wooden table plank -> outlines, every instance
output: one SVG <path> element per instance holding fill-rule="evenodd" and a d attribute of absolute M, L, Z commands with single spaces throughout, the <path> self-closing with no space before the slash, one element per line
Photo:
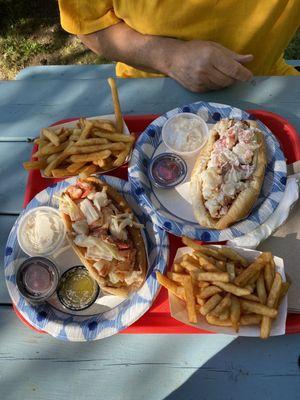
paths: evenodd
<path fill-rule="evenodd" d="M 11 300 L 8 293 L 5 281 L 4 274 L 4 268 L 3 259 L 5 250 L 5 246 L 11 229 L 17 218 L 17 216 L 0 215 L 0 227 L 1 225 L 0 234 L 0 247 L 1 251 L 0 274 L 0 304 L 11 304 Z"/>
<path fill-rule="evenodd" d="M 32 149 L 32 144 L 24 142 L 8 142 L 4 143 L 0 143 L 0 213 L 11 214 L 19 213 L 22 208 L 25 187 L 27 179 L 27 171 L 25 171 L 22 165 L 23 162 L 29 160 Z"/>
<path fill-rule="evenodd" d="M 100 65 L 68 65 L 38 66 L 28 67 L 23 69 L 16 75 L 15 79 L 18 80 L 28 79 L 35 80 L 62 79 L 62 80 L 71 79 L 101 79 L 110 77 L 115 75 L 115 64 L 102 64 Z"/>
<path fill-rule="evenodd" d="M 196 399 L 230 399 L 235 400 L 280 399 L 299 399 L 300 388 L 299 369 L 297 363 L 299 352 L 295 351 L 299 344 L 300 335 L 270 338 L 266 340 L 240 338 L 230 343 L 234 338 L 223 335 L 201 335 L 201 337 L 192 335 L 118 335 L 99 342 L 81 343 L 60 342 L 48 336 L 34 333 L 17 321 L 11 309 L 7 307 L 0 307 L 0 376 L 1 398 L 7 400 L 26 399 L 55 400 L 68 398 L 92 400 L 99 399 L 119 400 Z"/>
<path fill-rule="evenodd" d="M 63 118 L 111 113 L 113 110 L 109 88 L 105 81 L 100 79 L 74 80 L 53 80 L 50 85 L 48 80 L 32 80 L 4 81 L 0 82 L 0 136 L 7 138 L 33 137 L 37 136 L 41 128 Z M 169 78 L 155 79 L 119 79 L 118 83 L 123 114 L 162 113 L 180 105 L 199 100 L 220 102 L 236 106 L 244 109 L 251 108 L 264 108 L 281 114 L 289 119 L 300 130 L 300 87 L 298 77 L 260 77 L 246 83 L 239 83 L 228 89 L 204 94 L 197 94 L 189 92 Z"/>

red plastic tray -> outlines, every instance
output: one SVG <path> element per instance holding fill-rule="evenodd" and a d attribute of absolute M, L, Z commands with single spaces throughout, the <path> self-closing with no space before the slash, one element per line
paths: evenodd
<path fill-rule="evenodd" d="M 171 317 L 169 307 L 167 290 L 162 288 L 157 298 L 149 311 L 136 322 L 121 333 L 144 334 L 162 333 L 179 334 L 187 334 L 212 333 L 202 330 L 196 329 L 191 326 L 185 325 Z M 300 137 L 295 129 L 287 120 L 276 114 L 261 110 L 249 110 L 247 111 L 260 120 L 275 134 L 279 141 L 286 157 L 288 164 L 300 160 Z M 24 207 L 38 193 L 54 182 L 61 180 L 59 179 L 48 179 L 42 178 L 39 171 L 35 170 L 29 172 L 24 201 Z M 140 115 L 138 116 L 128 116 L 124 117 L 126 123 L 130 131 L 136 133 L 137 137 L 158 115 Z M 300 333 L 300 314 L 289 314 L 287 320 L 286 333 Z M 182 246 L 181 239 L 169 234 L 170 248 L 169 266 L 171 265 L 175 254 L 178 247 Z M 108 174 L 127 180 L 127 165 Z M 15 306 L 14 308 L 15 312 L 24 323 L 39 333 L 46 333 L 32 327 L 19 313 Z M 70 121 L 78 118 L 74 118 L 56 122 L 54 125 Z"/>

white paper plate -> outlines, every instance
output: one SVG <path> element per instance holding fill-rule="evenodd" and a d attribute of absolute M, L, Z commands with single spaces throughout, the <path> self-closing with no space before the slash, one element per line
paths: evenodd
<path fill-rule="evenodd" d="M 267 219 L 277 207 L 283 195 L 286 184 L 286 163 L 284 155 L 276 138 L 268 128 L 258 120 L 257 122 L 265 137 L 267 152 L 267 164 L 264 181 L 259 197 L 248 217 L 223 230 L 215 230 L 206 228 L 199 225 L 194 216 L 192 206 L 174 189 L 161 189 L 154 187 L 148 177 L 147 168 L 152 158 L 158 154 L 166 151 L 166 147 L 162 141 L 161 134 L 164 123 L 174 115 L 184 112 L 189 112 L 198 114 L 211 126 L 222 118 L 255 119 L 244 111 L 224 104 L 198 102 L 174 109 L 161 116 L 152 122 L 139 137 L 136 143 L 129 166 L 128 173 L 134 195 L 139 203 L 151 217 L 154 223 L 176 236 L 187 236 L 193 239 L 209 242 L 215 242 L 233 239 L 252 231 Z M 189 173 L 184 182 L 189 181 L 195 159 L 186 159 Z"/>
<path fill-rule="evenodd" d="M 167 233 L 152 223 L 149 217 L 139 206 L 131 194 L 130 186 L 128 182 L 115 177 L 101 176 L 101 178 L 122 194 L 128 202 L 137 218 L 144 226 L 144 236 L 148 258 L 148 269 L 146 281 L 142 288 L 127 299 L 121 299 L 115 296 L 107 295 L 98 298 L 97 303 L 85 310 L 78 312 L 64 310 L 54 294 L 49 302 L 40 305 L 34 306 L 27 302 L 19 292 L 16 283 L 16 272 L 18 267 L 27 257 L 20 248 L 17 239 L 17 228 L 22 217 L 27 211 L 42 205 L 56 206 L 53 195 L 63 191 L 66 187 L 75 182 L 77 178 L 71 178 L 52 185 L 35 196 L 17 220 L 11 231 L 6 245 L 4 262 L 5 268 L 5 277 L 9 293 L 14 304 L 24 319 L 37 329 L 42 330 L 59 339 L 70 341 L 83 341 L 96 340 L 115 334 L 129 326 L 142 316 L 151 306 L 159 291 L 159 285 L 156 279 L 156 271 L 164 272 L 168 261 L 169 247 Z M 82 264 L 75 254 L 67 249 L 59 255 L 56 254 L 55 262 L 59 268 L 60 275 L 70 267 Z"/>

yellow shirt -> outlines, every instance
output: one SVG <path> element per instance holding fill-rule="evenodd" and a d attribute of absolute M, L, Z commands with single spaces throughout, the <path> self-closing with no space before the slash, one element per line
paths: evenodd
<path fill-rule="evenodd" d="M 74 34 L 88 34 L 108 27 L 121 21 L 142 34 L 158 35 L 186 40 L 197 39 L 215 41 L 240 54 L 254 54 L 254 60 L 246 66 L 256 75 L 300 75 L 295 69 L 284 62 L 282 55 L 285 49 L 300 25 L 300 0 L 59 0 L 62 27 L 67 31 Z M 116 69 L 117 76 L 126 77 L 145 77 L 154 75 L 136 69 L 122 63 L 118 63 Z"/>

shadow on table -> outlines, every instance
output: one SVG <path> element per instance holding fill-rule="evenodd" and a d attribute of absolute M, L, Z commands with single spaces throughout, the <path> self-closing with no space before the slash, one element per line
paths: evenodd
<path fill-rule="evenodd" d="M 265 341 L 255 338 L 238 338 L 213 357 L 194 373 L 184 384 L 167 396 L 163 400 L 190 400 L 195 399 L 212 400 L 267 400 L 300 399 L 300 371 L 298 363 L 300 351 L 299 341 L 300 335 L 291 335 L 287 337 L 273 337 Z M 296 354 L 294 350 L 297 345 L 299 350 Z"/>

